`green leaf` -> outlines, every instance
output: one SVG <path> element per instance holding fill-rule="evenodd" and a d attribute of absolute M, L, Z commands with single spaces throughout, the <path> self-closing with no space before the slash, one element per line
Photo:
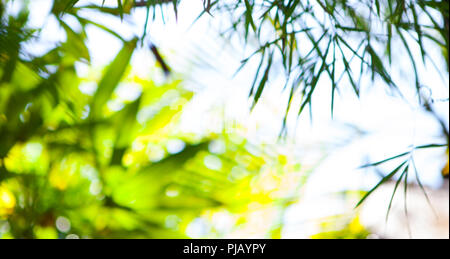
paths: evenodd
<path fill-rule="evenodd" d="M 447 147 L 450 145 L 446 144 L 428 144 L 426 145 L 416 146 L 415 149 L 421 149 L 434 148 Z"/>
<path fill-rule="evenodd" d="M 391 196 L 387 211 L 386 216 L 386 222 L 388 221 L 388 217 L 391 209 L 394 197 L 397 189 L 403 178 L 404 177 L 405 177 L 408 171 L 409 167 L 409 165 L 407 165 L 403 171 L 399 178 L 396 182 L 393 192 Z M 405 179 L 405 187 L 407 183 Z M 405 192 L 406 194 L 406 191 Z"/>
<path fill-rule="evenodd" d="M 120 18 L 123 19 L 124 10 L 123 7 L 122 2 L 121 0 L 117 0 L 119 13 L 120 14 Z"/>
<path fill-rule="evenodd" d="M 109 99 L 115 89 L 123 76 L 128 66 L 133 53 L 136 47 L 137 39 L 133 39 L 132 41 L 124 43 L 124 45 L 122 49 L 107 69 L 98 85 L 98 88 L 93 98 L 91 106 L 90 117 L 92 118 L 96 118 L 101 116 L 103 107 Z"/>
<path fill-rule="evenodd" d="M 67 53 L 69 53 L 75 57 L 76 59 L 80 58 L 90 62 L 90 56 L 89 51 L 85 43 L 86 35 L 83 34 L 83 32 L 79 33 L 75 32 L 69 25 L 67 25 L 63 20 L 59 19 L 58 20 L 66 32 L 67 37 L 67 41 L 62 45 L 67 51 Z"/>
<path fill-rule="evenodd" d="M 125 107 L 112 118 L 112 121 L 116 122 L 116 138 L 112 158 L 110 164 L 113 165 L 120 165 L 125 151 L 130 146 L 132 142 L 135 138 L 138 130 L 137 117 L 141 101 L 141 98 L 138 98 L 137 100 L 129 104 Z M 126 127 L 123 126 L 126 125 Z"/>
<path fill-rule="evenodd" d="M 379 165 L 394 159 L 402 157 L 406 155 L 410 154 L 410 151 L 406 152 L 405 152 L 383 160 L 378 162 L 373 163 L 364 165 L 358 168 L 365 168 Z"/>
<path fill-rule="evenodd" d="M 272 64 L 273 53 L 271 53 L 270 55 L 269 53 L 268 63 L 266 69 L 260 82 L 254 97 L 252 108 L 253 109 L 256 104 L 261 96 L 261 95 L 266 84 L 268 80 L 269 76 L 270 69 Z"/>
<path fill-rule="evenodd" d="M 371 194 L 380 186 L 387 181 L 393 177 L 407 162 L 408 161 L 405 161 L 402 163 L 390 173 L 381 179 L 376 185 L 376 186 L 366 193 L 364 197 L 359 201 L 355 207 L 356 208 L 360 206 L 366 199 Z"/>

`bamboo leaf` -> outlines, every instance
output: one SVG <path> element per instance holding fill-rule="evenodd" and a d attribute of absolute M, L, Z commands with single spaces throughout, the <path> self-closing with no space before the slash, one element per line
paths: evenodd
<path fill-rule="evenodd" d="M 98 87 L 93 99 L 93 102 L 91 106 L 90 117 L 93 118 L 100 117 L 104 105 L 109 99 L 114 90 L 117 86 L 124 74 L 129 64 L 132 55 L 136 46 L 137 39 L 133 39 L 132 41 L 124 43 L 124 45 L 122 49 L 107 69 L 98 85 Z"/>
<path fill-rule="evenodd" d="M 265 71 L 257 89 L 254 95 L 254 100 L 252 106 L 252 110 L 256 104 L 261 96 L 261 95 L 266 84 L 269 78 L 269 74 L 272 63 L 273 53 L 270 53 L 268 59 L 268 63 L 266 67 Z"/>
<path fill-rule="evenodd" d="M 390 173 L 381 179 L 371 190 L 366 193 L 363 197 L 357 204 L 355 207 L 356 208 L 360 206 L 377 188 L 390 179 L 408 162 L 406 161 L 405 161 L 402 163 Z"/>
<path fill-rule="evenodd" d="M 399 178 L 396 182 L 393 192 L 391 196 L 387 211 L 386 216 L 385 222 L 386 221 L 387 223 L 388 219 L 392 204 L 396 191 L 403 178 L 404 177 L 405 177 L 408 171 L 409 166 L 407 165 L 403 171 Z M 406 183 L 405 181 L 405 185 L 406 187 Z"/>

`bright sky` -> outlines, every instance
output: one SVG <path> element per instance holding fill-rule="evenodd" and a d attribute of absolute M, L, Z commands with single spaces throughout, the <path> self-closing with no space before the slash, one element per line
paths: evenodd
<path fill-rule="evenodd" d="M 309 119 L 307 111 L 297 124 L 295 116 L 290 116 L 289 134 L 285 142 L 285 152 L 293 152 L 303 164 L 318 165 L 307 186 L 307 199 L 313 200 L 324 193 L 350 189 L 369 189 L 381 179 L 375 174 L 356 169 L 364 163 L 377 161 L 407 151 L 413 145 L 443 142 L 437 122 L 426 113 L 422 111 L 414 101 L 413 76 L 405 53 L 398 52 L 393 62 L 406 69 L 402 73 L 392 75 L 404 91 L 406 100 L 387 95 L 386 87 L 377 81 L 362 87 L 361 98 L 357 99 L 348 87 L 343 87 L 336 101 L 334 119 L 330 115 L 330 84 L 325 79 L 320 82 L 313 99 L 313 122 Z M 223 124 L 222 115 L 229 124 L 234 121 L 247 127 L 247 137 L 256 142 L 271 144 L 276 143 L 285 109 L 287 93 L 281 91 L 282 81 L 274 77 L 255 110 L 250 113 L 248 95 L 256 66 L 252 63 L 235 77 L 231 77 L 248 51 L 234 42 L 229 44 L 218 38 L 217 29 L 223 21 L 219 15 L 212 17 L 206 15 L 191 25 L 202 9 L 200 1 L 181 1 L 177 21 L 170 8 L 166 8 L 164 23 L 159 18 L 149 24 L 149 36 L 167 57 L 173 69 L 188 77 L 187 84 L 198 93 L 186 111 L 182 125 L 184 130 L 201 133 L 207 130 L 220 130 Z M 108 34 L 91 27 L 88 31 L 90 53 L 93 67 L 101 67 L 109 63 L 121 47 L 120 42 Z M 416 152 L 415 157 L 422 182 L 437 188 L 442 182 L 440 171 L 445 162 L 445 149 Z M 37 53 L 44 50 L 51 43 L 65 36 L 57 27 L 56 23 L 44 15 L 50 8 L 51 0 L 32 0 L 32 26 L 43 28 L 42 35 L 47 42 L 38 47 L 34 45 L 32 51 Z M 119 31 L 122 36 L 142 35 L 145 19 L 145 8 L 136 11 L 122 23 L 107 16 L 85 12 L 86 16 Z M 448 78 L 442 78 L 431 65 L 427 68 L 419 67 L 419 74 L 424 82 L 433 89 L 432 98 L 436 100 L 448 99 Z M 154 67 L 153 57 L 145 47 L 135 54 L 132 62 L 136 73 L 145 77 Z M 447 102 L 435 102 L 435 108 L 448 125 L 449 111 Z M 336 208 L 324 208 L 314 203 L 307 209 L 312 212 L 336 211 Z M 286 216 L 288 222 L 298 215 L 305 205 L 300 205 L 291 209 L 291 214 Z M 380 169 L 391 170 L 400 162 L 396 162 Z M 214 64 L 214 69 L 193 65 L 196 64 Z M 352 125 L 369 134 L 360 136 Z M 437 65 L 445 72 L 445 64 L 439 59 Z M 80 66 L 79 72 L 87 71 L 86 67 Z M 90 1 L 80 1 L 80 5 Z M 318 162 L 326 154 L 325 160 Z M 105 1 L 113 4 L 117 1 Z"/>

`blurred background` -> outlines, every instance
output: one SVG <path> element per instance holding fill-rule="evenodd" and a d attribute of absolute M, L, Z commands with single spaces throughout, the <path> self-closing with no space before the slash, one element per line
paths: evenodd
<path fill-rule="evenodd" d="M 133 7 L 134 1 L 74 1 L 74 6 L 59 0 L 3 1 L 0 8 L 0 238 L 359 238 L 449 238 L 448 131 L 448 55 L 442 59 L 442 47 L 424 42 L 430 61 L 412 66 L 408 56 L 421 56 L 421 49 L 416 46 L 406 50 L 395 46 L 402 40 L 393 41 L 392 62 L 389 72 L 402 94 L 395 94 L 378 79 L 362 78 L 358 96 L 353 95 L 351 80 L 343 81 L 335 96 L 329 94 L 335 82 L 325 78 L 318 81 L 313 97 L 303 113 L 285 108 L 302 106 L 304 92 L 289 91 L 282 65 L 275 62 L 265 78 L 256 80 L 264 59 L 243 61 L 259 48 L 259 37 L 242 40 L 243 29 L 230 34 L 228 28 L 235 28 L 234 18 L 248 1 L 243 1 L 230 12 L 208 7 L 208 1 L 181 1 L 174 7 L 172 3 Z M 421 76 L 423 87 L 415 89 L 414 73 Z M 256 81 L 265 91 L 250 96 Z M 351 63 L 344 66 L 358 72 L 360 67 Z M 420 16 L 426 28 L 426 13 L 422 12 Z M 297 48 L 303 48 L 300 37 Z M 436 26 L 446 25 L 443 19 Z"/>

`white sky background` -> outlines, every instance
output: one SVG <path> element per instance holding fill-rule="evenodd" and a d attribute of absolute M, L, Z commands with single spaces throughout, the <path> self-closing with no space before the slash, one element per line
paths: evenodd
<path fill-rule="evenodd" d="M 356 169 L 364 163 L 378 161 L 409 150 L 412 145 L 445 142 L 440 136 L 440 128 L 436 121 L 420 109 L 414 99 L 413 78 L 412 70 L 406 53 L 399 53 L 393 60 L 411 74 L 394 75 L 394 79 L 406 93 L 407 101 L 387 95 L 387 87 L 376 81 L 374 85 L 363 86 L 359 101 L 348 87 L 341 87 L 341 93 L 336 96 L 334 119 L 330 117 L 330 106 L 331 86 L 326 80 L 321 80 L 313 97 L 313 122 L 309 120 L 308 110 L 296 124 L 295 116 L 290 116 L 289 135 L 286 140 L 286 152 L 292 152 L 305 164 L 315 164 L 322 155 L 328 156 L 321 162 L 308 182 L 305 200 L 315 201 L 325 193 L 351 189 L 367 189 L 374 186 L 380 178 L 372 173 Z M 254 111 L 250 114 L 248 94 L 256 66 L 253 62 L 233 79 L 232 76 L 250 49 L 239 48 L 235 41 L 233 46 L 218 38 L 217 29 L 221 22 L 220 18 L 206 15 L 191 25 L 202 9 L 202 1 L 181 1 L 178 11 L 178 21 L 176 21 L 171 8 L 166 8 L 165 24 L 159 19 L 149 23 L 149 35 L 167 58 L 169 65 L 176 71 L 188 76 L 187 84 L 198 93 L 185 112 L 182 128 L 187 131 L 202 133 L 206 130 L 220 130 L 224 122 L 218 115 L 225 116 L 227 123 L 237 122 L 248 128 L 247 137 L 256 142 L 272 144 L 277 141 L 288 92 L 281 92 L 283 81 L 276 79 L 271 81 Z M 64 32 L 57 28 L 57 24 L 45 15 L 50 9 L 51 0 L 32 0 L 31 22 L 35 28 L 44 28 L 41 35 L 46 42 L 39 47 L 34 44 L 32 51 L 38 54 L 48 48 L 48 44 L 64 37 Z M 121 47 L 121 43 L 110 35 L 92 26 L 88 31 L 90 53 L 93 67 L 102 67 L 110 62 Z M 439 187 L 443 181 L 440 172 L 445 162 L 445 150 L 441 148 L 417 152 L 415 157 L 422 182 L 433 187 Z M 120 34 L 130 38 L 134 35 L 142 35 L 145 18 L 145 7 L 136 11 L 122 23 L 117 19 L 93 12 L 86 16 L 119 31 Z M 433 99 L 448 99 L 448 77 L 443 60 L 436 60 L 447 78 L 442 79 L 430 64 L 428 69 L 420 68 L 419 73 L 423 82 L 433 89 Z M 154 70 L 154 58 L 145 47 L 135 54 L 132 61 L 133 67 L 140 76 L 148 77 L 148 71 Z M 314 201 L 306 209 L 311 212 L 302 219 L 326 215 L 338 209 Z M 299 214 L 305 214 L 305 204 L 289 209 L 285 222 L 299 221 Z M 436 102 L 435 108 L 448 125 L 448 102 Z M 193 62 L 203 64 L 209 62 L 214 65 L 214 69 L 193 66 Z M 349 124 L 369 133 L 364 136 L 358 136 Z M 380 168 L 388 171 L 401 162 L 397 161 Z M 87 72 L 86 67 L 79 66 L 80 73 Z M 79 1 L 81 5 L 90 1 Z M 105 4 L 117 2 L 107 0 Z"/>

